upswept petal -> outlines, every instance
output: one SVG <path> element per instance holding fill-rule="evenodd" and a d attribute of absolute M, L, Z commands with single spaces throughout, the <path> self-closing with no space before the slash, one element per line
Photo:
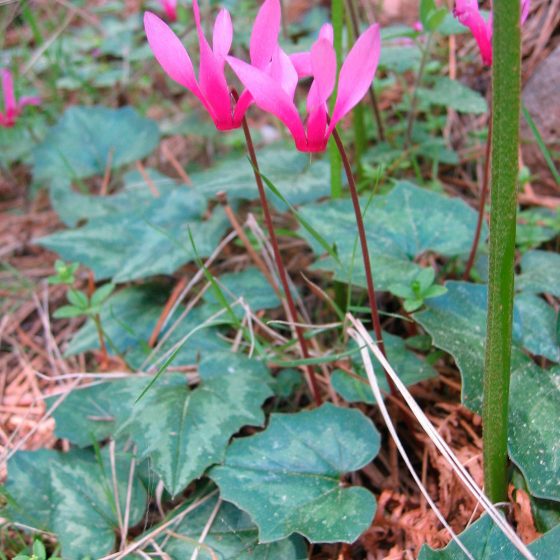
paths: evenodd
<path fill-rule="evenodd" d="M 144 16 L 144 22 L 145 30 L 149 44 L 154 55 L 159 63 L 170 78 L 191 91 L 200 97 L 200 93 L 194 72 L 194 69 L 190 57 L 179 39 L 167 24 L 162 21 L 158 16 L 150 12 L 146 12 Z"/>
<path fill-rule="evenodd" d="M 279 83 L 284 92 L 286 92 L 290 99 L 294 98 L 296 88 L 298 81 L 298 74 L 289 56 L 278 46 L 276 46 L 276 51 L 272 59 L 270 66 L 267 70 L 267 73 L 278 83 Z"/>
<path fill-rule="evenodd" d="M 364 96 L 372 83 L 379 59 L 381 45 L 379 25 L 375 24 L 367 29 L 357 40 L 343 64 L 339 76 L 337 97 L 327 135 L 333 130 L 339 120 L 351 110 Z"/>
<path fill-rule="evenodd" d="M 287 126 L 295 140 L 297 145 L 305 144 L 305 132 L 296 107 L 289 95 L 281 88 L 278 82 L 261 70 L 236 58 L 228 56 L 227 60 L 234 72 L 245 87 L 252 95 L 257 105 L 263 110 L 276 116 Z"/>
<path fill-rule="evenodd" d="M 41 98 L 37 96 L 23 96 L 18 100 L 17 105 L 19 109 L 20 109 L 28 105 L 31 105 L 36 106 L 41 104 Z"/>
<path fill-rule="evenodd" d="M 265 0 L 258 12 L 254 22 L 250 40 L 250 57 L 251 63 L 259 69 L 264 70 L 273 56 L 277 45 L 281 22 L 281 9 L 279 0 Z"/>
<path fill-rule="evenodd" d="M 218 14 L 215 21 L 213 31 L 213 51 L 216 56 L 225 58 L 229 53 L 231 47 L 233 35 L 233 28 L 230 13 L 225 9 L 221 9 Z"/>
<path fill-rule="evenodd" d="M 326 103 L 334 89 L 336 81 L 337 63 L 335 50 L 330 42 L 325 38 L 321 38 L 313 44 L 311 51 L 311 58 L 314 81 L 310 90 L 307 101 L 307 109 L 310 113 L 315 109 L 320 106 L 326 107 Z"/>
<path fill-rule="evenodd" d="M 477 0 L 457 0 L 455 4 L 454 14 L 460 23 L 469 28 L 478 45 L 484 64 L 492 65 L 492 21 L 491 14 L 487 23 L 480 12 Z"/>
<path fill-rule="evenodd" d="M 160 3 L 165 11 L 168 18 L 171 22 L 177 21 L 177 0 L 160 0 Z"/>
<path fill-rule="evenodd" d="M 303 52 L 294 53 L 289 55 L 290 60 L 296 71 L 299 78 L 304 78 L 312 75 L 312 71 L 311 56 L 310 52 L 305 51 Z"/>
<path fill-rule="evenodd" d="M 211 114 L 218 129 L 224 130 L 232 127 L 232 116 L 230 96 L 228 87 L 224 71 L 224 64 L 223 59 L 215 56 L 206 39 L 200 21 L 200 14 L 197 0 L 193 0 L 193 11 L 199 39 L 200 56 L 199 69 L 199 82 L 200 88 L 209 105 L 212 109 Z"/>
<path fill-rule="evenodd" d="M 6 119 L 9 119 L 11 115 L 15 115 L 17 111 L 17 106 L 15 98 L 14 88 L 12 76 L 11 72 L 7 69 L 2 69 L 1 72 L 2 86 Z"/>
<path fill-rule="evenodd" d="M 318 39 L 326 39 L 332 46 L 334 43 L 334 32 L 332 24 L 328 23 L 324 23 L 326 24 L 323 24 L 319 32 Z"/>
<path fill-rule="evenodd" d="M 521 24 L 523 24 L 526 20 L 529 14 L 529 13 L 531 6 L 531 1 L 529 0 L 522 0 L 521 7 Z"/>

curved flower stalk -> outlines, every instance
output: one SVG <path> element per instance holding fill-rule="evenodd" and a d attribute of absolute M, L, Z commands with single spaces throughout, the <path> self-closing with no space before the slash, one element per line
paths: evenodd
<path fill-rule="evenodd" d="M 253 97 L 255 102 L 262 110 L 272 113 L 285 124 L 294 138 L 297 149 L 303 152 L 323 152 L 326 148 L 328 140 L 336 125 L 366 94 L 372 82 L 378 64 L 380 52 L 380 32 L 377 24 L 371 26 L 359 37 L 342 66 L 339 77 L 337 98 L 330 119 L 328 113 L 328 100 L 335 88 L 337 67 L 335 51 L 333 47 L 331 24 L 325 24 L 312 48 L 310 53 L 301 53 L 289 57 L 277 46 L 268 72 L 230 56 L 226 57 L 228 62 L 240 80 Z M 307 127 L 304 126 L 293 99 L 298 76 L 311 75 L 313 79 L 307 98 Z"/>
<path fill-rule="evenodd" d="M 0 126 L 7 128 L 13 127 L 15 124 L 17 119 L 26 105 L 38 105 L 42 102 L 39 97 L 22 97 L 16 101 L 14 90 L 13 79 L 11 73 L 8 69 L 1 69 L 0 72 L 4 102 L 4 113 L 0 112 Z"/>
<path fill-rule="evenodd" d="M 159 0 L 160 3 L 166 14 L 167 18 L 171 22 L 175 22 L 177 19 L 177 0 Z"/>
<path fill-rule="evenodd" d="M 199 8 L 197 0 L 193 0 L 193 10 L 198 36 L 200 52 L 199 75 L 197 80 L 191 59 L 180 40 L 165 22 L 153 13 L 146 12 L 144 18 L 145 31 L 151 48 L 157 60 L 169 77 L 193 93 L 203 105 L 219 130 L 230 130 L 240 127 L 244 114 L 253 100 L 248 92 L 244 92 L 237 103 L 233 106 L 224 70 L 225 61 L 232 45 L 233 29 L 230 13 L 225 9 L 220 10 L 214 24 L 212 46 L 208 43 L 201 26 Z M 268 68 L 275 50 L 280 29 L 280 20 L 281 14 L 279 0 L 266 0 L 259 11 L 254 24 L 250 42 L 250 52 L 251 64 L 263 71 Z"/>
<path fill-rule="evenodd" d="M 478 45 L 484 65 L 492 66 L 492 44 L 493 22 L 493 14 L 491 13 L 486 21 L 480 12 L 477 0 L 456 0 L 453 13 L 460 23 L 469 28 Z M 521 24 L 523 24 L 528 16 L 530 8 L 530 0 L 521 0 Z"/>

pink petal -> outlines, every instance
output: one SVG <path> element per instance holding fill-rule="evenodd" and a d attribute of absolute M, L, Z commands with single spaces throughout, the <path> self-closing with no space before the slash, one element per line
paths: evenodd
<path fill-rule="evenodd" d="M 324 24 L 323 24 L 319 32 L 318 39 L 326 39 L 332 46 L 334 42 L 334 31 L 331 23 L 326 23 Z"/>
<path fill-rule="evenodd" d="M 221 9 L 215 21 L 213 32 L 213 51 L 216 56 L 223 57 L 227 56 L 231 47 L 233 34 L 233 28 L 230 13 L 225 9 Z"/>
<path fill-rule="evenodd" d="M 307 125 L 307 151 L 318 152 L 326 150 L 327 138 L 326 132 L 327 128 L 327 116 L 326 107 L 319 105 L 310 113 Z"/>
<path fill-rule="evenodd" d="M 277 83 L 279 83 L 284 92 L 286 92 L 290 99 L 293 99 L 298 81 L 298 74 L 289 56 L 278 46 L 276 46 L 276 51 L 272 59 L 270 66 L 266 71 Z"/>
<path fill-rule="evenodd" d="M 278 36 L 280 31 L 281 17 L 281 9 L 279 0 L 265 0 L 258 12 L 252 30 L 250 42 L 250 59 L 252 64 L 260 69 L 265 69 L 274 54 L 278 41 Z"/>
<path fill-rule="evenodd" d="M 343 63 L 339 77 L 337 98 L 329 127 L 328 135 L 339 120 L 351 110 L 364 96 L 372 83 L 379 59 L 381 46 L 379 25 L 375 24 L 371 26 L 359 37 Z"/>
<path fill-rule="evenodd" d="M 17 104 L 19 109 L 23 108 L 23 107 L 28 105 L 32 105 L 36 106 L 41 104 L 41 98 L 36 96 L 23 96 L 18 100 Z"/>
<path fill-rule="evenodd" d="M 469 28 L 478 45 L 484 64 L 492 65 L 492 17 L 486 22 L 479 10 L 477 0 L 457 0 L 455 4 L 454 14 L 460 23 Z"/>
<path fill-rule="evenodd" d="M 278 82 L 261 70 L 240 60 L 233 57 L 229 56 L 227 60 L 234 72 L 245 87 L 252 95 L 257 105 L 263 110 L 269 112 L 279 118 L 287 127 L 290 131 L 296 142 L 296 146 L 305 145 L 305 132 L 300 118 L 295 105 L 290 97 L 280 86 Z"/>
<path fill-rule="evenodd" d="M 179 39 L 167 24 L 154 14 L 147 11 L 144 16 L 144 22 L 145 30 L 150 47 L 159 63 L 170 78 L 199 96 L 200 92 L 196 80 L 192 63 L 190 57 Z"/>
<path fill-rule="evenodd" d="M 2 69 L 1 72 L 2 86 L 4 101 L 5 113 L 6 119 L 10 119 L 10 116 L 15 114 L 17 111 L 17 106 L 15 98 L 13 82 L 12 75 L 10 71 L 6 69 Z"/>
<path fill-rule="evenodd" d="M 171 22 L 175 22 L 177 19 L 177 0 L 160 0 L 160 3 L 165 11 L 168 18 Z"/>
<path fill-rule="evenodd" d="M 304 51 L 305 52 L 300 52 L 289 55 L 291 62 L 300 78 L 304 78 L 312 75 L 311 55 L 310 52 Z"/>
<path fill-rule="evenodd" d="M 523 24 L 526 20 L 529 14 L 529 13 L 531 6 L 531 1 L 529 0 L 522 0 L 521 5 L 521 24 Z"/>
<path fill-rule="evenodd" d="M 308 51 L 304 51 L 291 54 L 289 56 L 292 63 L 297 72 L 299 78 L 303 78 L 311 76 L 313 74 L 311 58 L 311 53 Z M 318 40 L 325 39 L 332 45 L 333 43 L 333 30 L 332 25 L 327 23 L 322 26 L 318 36 Z"/>
<path fill-rule="evenodd" d="M 310 113 L 319 106 L 326 106 L 326 102 L 334 90 L 336 79 L 337 65 L 336 54 L 332 45 L 327 39 L 321 38 L 313 44 L 311 51 L 311 58 L 314 81 L 313 86 L 309 93 L 307 103 L 307 109 Z"/>
<path fill-rule="evenodd" d="M 210 47 L 204 35 L 200 22 L 200 14 L 197 0 L 193 0 L 193 9 L 199 40 L 200 54 L 199 77 L 200 88 L 212 110 L 211 114 L 218 129 L 225 130 L 232 128 L 232 117 L 230 96 L 228 87 L 224 72 L 224 63 L 222 59 L 215 56 Z"/>
<path fill-rule="evenodd" d="M 244 116 L 249 107 L 253 102 L 253 97 L 248 90 L 244 90 L 236 103 L 233 118 L 233 122 L 236 127 L 240 126 Z"/>

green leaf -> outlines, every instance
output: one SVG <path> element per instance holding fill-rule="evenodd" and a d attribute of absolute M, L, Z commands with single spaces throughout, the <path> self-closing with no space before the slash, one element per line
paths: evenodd
<path fill-rule="evenodd" d="M 70 303 L 75 307 L 79 308 L 83 310 L 87 309 L 89 306 L 89 300 L 86 294 L 78 290 L 70 289 L 67 293 L 67 298 Z"/>
<path fill-rule="evenodd" d="M 131 286 L 113 294 L 104 305 L 100 313 L 101 324 L 108 343 L 108 350 L 112 353 L 116 350 L 132 368 L 137 369 L 148 357 L 152 349 L 148 347 L 147 343 L 167 300 L 168 291 L 159 284 L 152 283 L 139 286 Z M 200 353 L 217 351 L 226 348 L 227 344 L 216 336 L 216 328 L 207 328 L 192 334 L 176 356 L 174 365 L 185 365 L 197 363 Z M 166 352 L 209 318 L 216 309 L 205 306 L 191 310 L 163 345 L 156 358 Z M 99 340 L 94 322 L 90 319 L 74 336 L 64 354 L 68 356 L 99 348 Z M 160 338 L 164 336 L 178 318 L 182 310 L 178 310 L 170 319 Z"/>
<path fill-rule="evenodd" d="M 515 548 L 501 530 L 497 528 L 488 516 L 484 516 L 458 536 L 461 541 L 476 560 L 521 560 L 525 557 Z M 550 560 L 557 557 L 558 539 L 560 539 L 560 526 L 530 544 L 528 548 L 533 554 L 537 560 Z M 457 544 L 451 542 L 446 548 L 436 551 L 425 545 L 421 549 L 418 560 L 461 560 L 466 559 L 466 555 L 462 552 Z"/>
<path fill-rule="evenodd" d="M 294 414 L 272 414 L 267 430 L 251 437 L 236 439 L 228 449 L 224 465 L 211 469 L 210 476 L 219 486 L 224 499 L 235 504 L 249 514 L 259 528 L 259 542 L 265 543 L 284 538 L 294 533 L 302 534 L 312 542 L 354 542 L 370 524 L 375 511 L 375 500 L 369 491 L 358 487 L 345 488 L 340 483 L 340 478 L 344 473 L 358 470 L 370 462 L 379 450 L 380 437 L 370 420 L 357 410 L 341 409 L 327 403 L 318 409 Z"/>
<path fill-rule="evenodd" d="M 306 155 L 290 148 L 274 145 L 257 152 L 260 170 L 268 177 L 291 205 L 298 205 L 316 200 L 329 194 L 330 190 L 330 167 L 328 162 L 320 160 L 313 161 Z M 227 193 L 229 202 L 237 200 L 253 200 L 259 198 L 252 166 L 244 153 L 217 163 L 212 168 L 190 174 L 195 190 L 209 198 L 213 198 L 221 191 Z M 270 202 L 281 211 L 286 211 L 287 207 L 283 202 L 275 197 L 271 197 Z"/>
<path fill-rule="evenodd" d="M 436 376 L 436 372 L 428 363 L 406 348 L 406 341 L 400 337 L 384 332 L 383 337 L 388 359 L 403 382 L 408 386 Z M 371 404 L 376 404 L 366 376 L 359 353 L 353 357 L 353 368 L 355 373 L 365 381 L 364 383 L 353 378 L 341 370 L 335 370 L 331 377 L 332 387 L 348 402 L 363 402 Z M 375 370 L 377 380 L 382 390 L 389 390 L 383 370 L 379 365 Z M 350 347 L 358 347 L 352 340 Z M 373 359 L 374 364 L 378 363 Z"/>
<path fill-rule="evenodd" d="M 523 346 L 533 354 L 545 357 L 550 360 L 556 362 L 560 362 L 560 345 L 558 340 L 556 331 L 557 315 L 554 309 L 544 300 L 532 293 L 520 293 L 515 298 L 515 306 L 520 315 L 522 334 L 521 332 Z"/>
<path fill-rule="evenodd" d="M 382 46 L 379 62 L 379 67 L 400 74 L 409 71 L 415 71 L 419 66 L 421 58 L 421 51 L 416 45 L 404 46 L 390 45 Z"/>
<path fill-rule="evenodd" d="M 130 377 L 95 383 L 85 387 L 75 389 L 69 393 L 62 403 L 53 411 L 52 416 L 55 421 L 55 433 L 58 438 L 65 439 L 80 447 L 88 447 L 95 441 L 102 441 L 115 435 L 119 425 L 129 418 L 133 408 L 134 400 L 147 382 L 148 377 L 130 376 Z M 50 397 L 45 401 L 49 407 L 54 403 L 57 397 Z"/>
<path fill-rule="evenodd" d="M 546 370 L 535 365 L 521 350 L 522 334 L 520 315 L 515 308 L 514 314 L 511 379 L 510 383 L 509 440 L 509 450 L 512 459 L 524 474 L 531 492 L 540 497 L 560 500 L 560 489 L 556 483 L 560 476 L 560 464 L 557 459 L 560 453 L 558 438 L 553 435 L 560 420 L 560 384 L 558 380 L 558 367 Z M 486 326 L 486 286 L 451 281 L 446 283 L 447 295 L 425 301 L 426 310 L 415 314 L 415 318 L 433 338 L 434 345 L 447 351 L 453 356 L 461 372 L 463 381 L 462 392 L 462 402 L 476 412 L 480 412 L 482 401 L 482 376 L 484 365 L 484 341 Z"/>
<path fill-rule="evenodd" d="M 421 23 L 424 27 L 428 28 L 429 19 L 430 13 L 436 10 L 436 5 L 434 0 L 421 0 L 420 5 L 419 14 Z"/>
<path fill-rule="evenodd" d="M 421 100 L 435 105 L 444 106 L 455 110 L 459 112 L 481 114 L 488 112 L 488 106 L 486 100 L 482 95 L 459 82 L 445 77 L 439 77 L 435 79 L 435 84 L 432 89 L 418 88 L 418 96 Z"/>
<path fill-rule="evenodd" d="M 486 327 L 486 303 L 487 293 L 486 286 L 462 282 L 448 281 L 445 285 L 447 293 L 437 298 L 432 298 L 425 301 L 426 310 L 414 314 L 414 319 L 419 322 L 432 337 L 435 346 L 448 352 L 454 357 L 462 375 L 462 402 L 473 411 L 480 412 L 482 401 L 482 375 L 484 364 L 484 339 Z M 516 350 L 513 354 L 513 363 L 525 363 L 526 361 L 520 351 Z M 516 314 L 514 324 L 514 337 L 520 338 L 519 316 Z"/>
<path fill-rule="evenodd" d="M 516 279 L 516 290 L 537 293 L 548 293 L 560 298 L 560 254 L 552 252 L 542 251 L 528 251 L 522 258 L 521 263 L 522 272 Z"/>
<path fill-rule="evenodd" d="M 101 557 L 112 551 L 115 543 L 115 531 L 118 527 L 113 491 L 113 484 L 108 449 L 101 451 L 101 464 L 93 452 L 73 451 L 66 454 L 48 450 L 41 450 L 33 452 L 19 452 L 9 461 L 9 476 L 6 489 L 16 502 L 16 506 L 11 506 L 7 512 L 9 519 L 55 533 L 62 547 L 63 557 L 68 560 L 81 560 L 84 556 Z M 115 458 L 116 481 L 121 512 L 125 512 L 127 496 L 131 458 L 117 451 Z M 147 498 L 144 488 L 134 478 L 129 509 L 131 526 L 137 524 L 144 515 Z M 41 522 L 36 525 L 33 520 Z"/>
<path fill-rule="evenodd" d="M 560 460 L 560 440 L 558 436 L 558 427 L 560 423 L 560 366 L 545 370 L 531 364 L 525 368 L 512 372 L 510 392 L 510 404 L 508 444 L 511 457 L 523 473 L 530 491 L 536 497 L 552 500 L 560 501 Z"/>
<path fill-rule="evenodd" d="M 252 560 L 307 560 L 307 551 L 302 538 L 296 536 L 267 544 L 259 544 L 257 528 L 252 522 L 248 515 L 229 503 L 223 502 L 218 511 L 203 544 L 199 548 L 198 560 Z M 199 539 L 217 503 L 217 497 L 208 500 L 183 519 L 179 525 L 174 528 L 173 533 L 180 537 L 166 537 L 163 549 L 173 560 L 182 560 L 190 558 L 197 548 L 196 543 Z"/>
<path fill-rule="evenodd" d="M 261 406 L 265 399 L 272 395 L 267 369 L 263 364 L 232 353 L 223 353 L 212 358 L 220 363 L 220 375 L 204 377 L 198 389 L 190 390 L 183 375 L 174 374 L 165 376 L 147 392 L 143 399 L 133 407 L 129 420 L 120 427 L 118 434 L 127 434 L 136 442 L 140 457 L 150 457 L 153 470 L 161 476 L 166 488 L 172 495 L 176 495 L 193 480 L 201 476 L 209 466 L 222 460 L 230 437 L 245 425 L 261 426 L 265 421 Z"/>
<path fill-rule="evenodd" d="M 279 299 L 267 280 L 257 268 L 253 267 L 249 267 L 239 272 L 226 273 L 216 278 L 223 290 L 224 295 L 228 296 L 228 300 L 232 302 L 242 296 L 245 301 L 252 310 L 271 309 L 278 307 L 280 303 Z M 208 303 L 217 304 L 216 296 L 211 290 L 207 290 L 202 298 Z"/>
<path fill-rule="evenodd" d="M 36 557 L 37 555 L 38 560 L 46 560 L 46 550 L 44 544 L 39 540 L 35 540 L 33 543 L 33 553 Z"/>
<path fill-rule="evenodd" d="M 437 31 L 444 22 L 449 11 L 445 8 L 441 7 L 434 10 L 429 14 L 427 24 L 427 28 L 432 31 Z"/>
<path fill-rule="evenodd" d="M 78 317 L 84 315 L 85 311 L 84 309 L 68 305 L 66 305 L 59 308 L 53 313 L 53 317 L 57 319 L 61 319 Z"/>
<path fill-rule="evenodd" d="M 9 471 L 5 489 L 9 496 L 8 505 L 2 512 L 2 516 L 13 521 L 41 530 L 48 530 L 53 525 L 53 507 L 54 493 L 50 476 L 50 466 L 55 464 L 59 465 L 61 461 L 68 460 L 73 455 L 63 455 L 52 450 L 41 449 L 33 452 L 21 451 L 13 456 L 8 463 Z"/>
<path fill-rule="evenodd" d="M 159 131 L 156 123 L 139 115 L 136 110 L 130 107 L 115 109 L 100 106 L 90 107 L 73 106 L 68 109 L 55 126 L 48 131 L 44 141 L 34 152 L 33 174 L 35 179 L 50 179 L 64 177 L 71 179 L 83 178 L 97 175 L 102 176 L 109 162 L 112 168 L 116 168 L 149 155 L 159 143 Z"/>
<path fill-rule="evenodd" d="M 96 289 L 91 298 L 91 306 L 98 306 L 102 304 L 113 292 L 116 286 L 112 283 L 108 283 Z"/>
<path fill-rule="evenodd" d="M 429 287 L 422 294 L 424 299 L 432 298 L 440 296 L 446 293 L 447 293 L 447 288 L 445 286 L 439 285 L 433 285 Z"/>
<path fill-rule="evenodd" d="M 415 186 L 407 182 L 399 182 L 388 195 L 374 196 L 366 211 L 367 199 L 361 199 L 361 205 L 367 227 L 366 231 L 372 262 L 373 276 L 378 290 L 388 290 L 392 284 L 411 284 L 420 269 L 413 259 L 428 250 L 450 257 L 468 253 L 477 219 L 475 212 L 460 199 L 453 199 Z M 312 268 L 334 271 L 336 280 L 348 282 L 351 270 L 353 283 L 362 286 L 366 285 L 362 261 L 358 248 L 354 213 L 350 199 L 343 199 L 301 207 L 300 212 L 329 244 L 336 244 L 338 256 L 343 266 L 339 266 L 330 258 L 316 262 Z M 302 229 L 299 233 L 306 239 L 318 256 L 324 253 L 323 248 Z M 486 227 L 481 235 L 486 236 Z"/>
<path fill-rule="evenodd" d="M 137 213 L 141 214 L 153 204 L 159 204 L 147 184 L 145 179 L 136 169 L 124 174 L 122 180 L 124 187 L 115 193 L 104 196 L 84 194 L 73 189 L 70 179 L 60 178 L 53 179 L 50 185 L 49 192 L 51 203 L 63 222 L 69 227 L 75 227 L 79 222 L 114 214 Z M 160 173 L 154 169 L 146 168 L 145 172 L 162 197 L 167 198 L 173 190 L 178 190 L 185 199 L 183 203 L 189 202 L 194 206 L 199 205 L 199 213 L 202 214 L 204 206 L 203 198 L 186 189 L 184 185 L 178 185 L 175 180 Z"/>
<path fill-rule="evenodd" d="M 421 307 L 423 305 L 424 301 L 423 299 L 408 299 L 404 301 L 403 306 L 405 310 L 406 311 L 410 313 L 411 312 L 415 311 Z"/>
<path fill-rule="evenodd" d="M 85 226 L 52 234 L 37 240 L 39 244 L 58 253 L 63 259 L 79 262 L 92 270 L 97 280 L 112 279 L 114 284 L 158 274 L 171 274 L 182 265 L 196 259 L 187 233 L 190 227 L 200 256 L 208 256 L 216 247 L 227 228 L 227 221 L 222 209 L 215 210 L 210 218 L 203 221 L 201 217 L 206 208 L 204 200 L 199 194 L 183 189 L 176 189 L 151 200 L 142 207 L 131 208 L 89 220 Z"/>

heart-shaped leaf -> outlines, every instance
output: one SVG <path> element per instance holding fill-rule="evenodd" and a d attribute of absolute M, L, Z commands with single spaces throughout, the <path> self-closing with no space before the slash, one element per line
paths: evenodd
<path fill-rule="evenodd" d="M 132 486 L 129 490 L 131 457 L 119 452 L 115 454 L 115 477 L 112 471 L 108 447 L 98 456 L 89 451 L 72 451 L 66 454 L 53 451 L 18 452 L 9 463 L 9 474 L 6 490 L 16 503 L 8 507 L 7 515 L 9 519 L 55 533 L 62 546 L 63 558 L 70 560 L 80 560 L 86 556 L 99 558 L 112 551 L 115 543 L 115 532 L 119 527 L 114 489 L 117 488 L 119 508 L 122 513 L 128 508 L 130 526 L 137 524 L 145 513 L 147 498 L 145 489 L 136 478 L 132 478 Z"/>
<path fill-rule="evenodd" d="M 369 491 L 360 487 L 347 487 L 340 482 L 343 474 L 360 469 L 371 461 L 379 449 L 380 437 L 370 420 L 357 410 L 344 409 L 327 404 L 315 410 L 293 414 L 272 414 L 269 425 L 265 431 L 254 436 L 236 439 L 228 449 L 224 465 L 211 469 L 210 476 L 219 486 L 224 499 L 233 503 L 248 513 L 259 528 L 259 541 L 265 543 L 284 538 L 294 533 L 302 534 L 312 542 L 354 542 L 370 524 L 375 511 L 375 500 Z"/>
<path fill-rule="evenodd" d="M 472 233 L 476 224 L 476 213 L 460 199 L 453 199 L 415 186 L 406 182 L 399 182 L 388 195 L 374 196 L 371 201 L 361 198 L 361 204 L 372 262 L 372 269 L 377 288 L 385 291 L 395 284 L 411 284 L 420 270 L 412 259 L 427 251 L 433 251 L 445 256 L 457 256 L 468 252 L 472 241 Z M 365 286 L 365 276 L 357 238 L 354 214 L 350 200 L 337 200 L 324 203 L 307 205 L 300 210 L 303 216 L 318 233 L 331 245 L 335 245 L 343 267 L 337 266 L 332 259 L 319 260 L 313 268 L 334 270 L 336 279 L 346 282 L 350 280 L 357 285 Z M 316 254 L 323 255 L 324 249 L 302 229 L 300 233 L 309 243 Z M 430 208 L 430 212 L 426 214 L 426 208 Z"/>
<path fill-rule="evenodd" d="M 248 515 L 231 504 L 226 502 L 221 503 L 202 545 L 197 547 L 196 544 L 204 530 L 217 504 L 218 497 L 209 499 L 184 518 L 179 525 L 174 528 L 171 538 L 162 539 L 163 550 L 174 560 L 182 560 L 191 558 L 193 553 L 198 549 L 198 560 L 214 560 L 218 558 L 222 560 L 306 560 L 308 556 L 304 542 L 300 537 L 295 536 L 268 544 L 259 544 L 257 528 L 252 522 Z"/>
<path fill-rule="evenodd" d="M 261 406 L 265 399 L 272 395 L 267 369 L 262 363 L 229 353 L 222 363 L 220 374 L 203 378 L 200 387 L 190 390 L 183 375 L 167 375 L 160 379 L 132 409 L 129 419 L 120 427 L 118 434 L 127 434 L 134 440 L 142 457 L 150 457 L 153 470 L 161 476 L 166 488 L 172 495 L 176 495 L 191 481 L 201 476 L 209 466 L 222 460 L 230 437 L 245 425 L 261 426 L 265 421 Z"/>
<path fill-rule="evenodd" d="M 558 368 L 542 369 L 535 365 L 521 350 L 523 330 L 519 312 L 514 317 L 514 344 L 512 348 L 512 360 L 510 390 L 510 409 L 509 450 L 512 459 L 524 473 L 530 491 L 537 496 L 550 499 L 560 500 L 560 488 L 557 483 L 560 478 L 559 448 L 558 439 L 554 433 L 557 429 L 560 406 L 560 385 L 558 381 Z M 434 345 L 447 351 L 455 358 L 463 378 L 462 397 L 463 403 L 480 414 L 482 404 L 484 356 L 484 343 L 486 328 L 486 286 L 452 281 L 445 283 L 449 291 L 441 297 L 426 301 L 426 310 L 418 313 L 414 317 L 432 336 Z"/>
<path fill-rule="evenodd" d="M 458 536 L 467 549 L 476 560 L 521 560 L 525 557 L 513 546 L 509 540 L 488 516 L 484 516 Z M 528 547 L 537 560 L 550 560 L 557 557 L 557 545 L 560 538 L 560 525 L 532 543 Z M 448 546 L 440 550 L 434 550 L 424 545 L 421 550 L 417 560 L 463 560 L 466 556 L 455 542 L 451 542 Z"/>
<path fill-rule="evenodd" d="M 92 107 L 75 106 L 68 108 L 55 126 L 49 130 L 43 142 L 34 152 L 34 179 L 50 179 L 64 177 L 71 179 L 85 178 L 96 175 L 102 176 L 108 165 L 115 168 L 142 158 L 151 153 L 159 143 L 159 131 L 156 123 L 139 115 L 132 107 L 117 109 L 99 106 Z"/>

